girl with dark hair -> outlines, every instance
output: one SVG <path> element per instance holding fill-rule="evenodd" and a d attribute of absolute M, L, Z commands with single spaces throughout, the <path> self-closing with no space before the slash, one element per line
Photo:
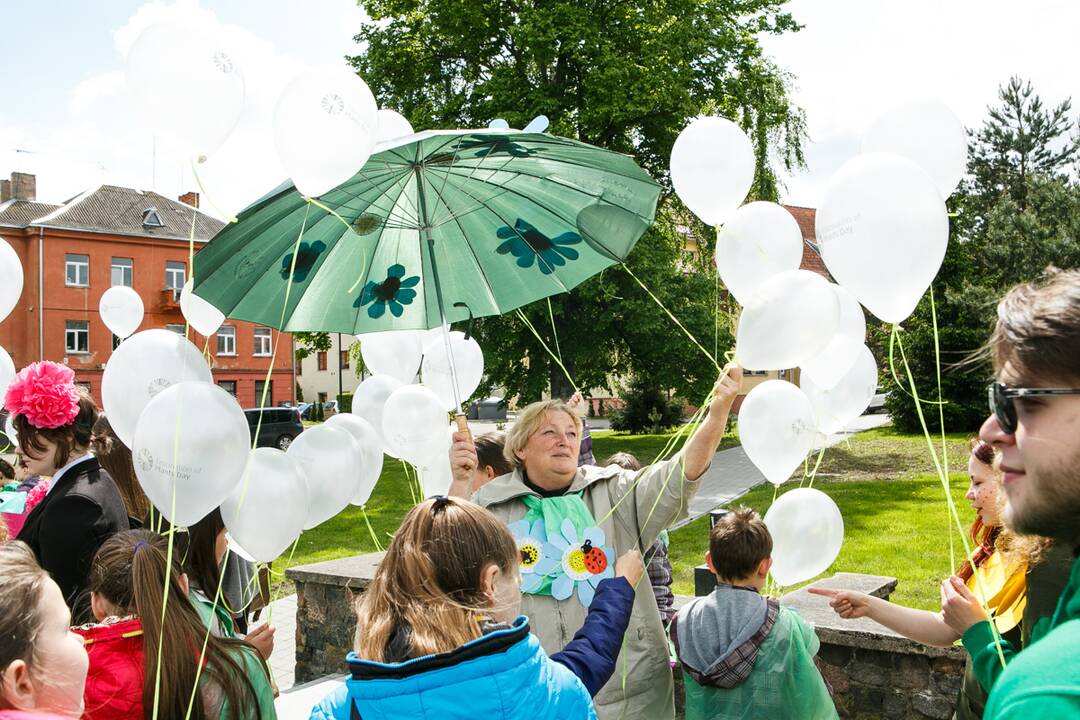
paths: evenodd
<path fill-rule="evenodd" d="M 632 551 L 617 560 L 615 577 L 600 581 L 586 622 L 561 652 L 548 657 L 530 631 L 528 618 L 520 615 L 520 559 L 538 549 L 518 545 L 507 527 L 491 513 L 466 500 L 441 497 L 416 505 L 404 519 L 371 583 L 359 600 L 356 651 L 347 657 L 351 675 L 344 686 L 327 696 L 312 712 L 312 719 L 398 718 L 514 720 L 552 720 L 596 718 L 591 698 L 612 675 L 634 601 L 634 586 L 642 575 L 641 555 Z"/>
<path fill-rule="evenodd" d="M 29 473 L 52 478 L 45 496 L 28 515 L 18 537 L 32 549 L 38 561 L 59 586 L 76 622 L 85 622 L 89 617 L 89 603 L 85 593 L 87 575 L 94 553 L 109 536 L 128 528 L 127 514 L 116 485 L 89 451 L 92 429 L 99 413 L 94 401 L 74 384 L 74 371 L 57 363 L 45 361 L 31 364 L 19 372 L 6 391 L 3 404 L 12 415 L 21 454 Z"/>
<path fill-rule="evenodd" d="M 114 481 L 123 501 L 131 528 L 135 529 L 147 526 L 151 505 L 136 478 L 131 452 L 116 435 L 105 415 L 101 413 L 93 427 L 91 441 L 91 449 L 98 462 Z"/>
<path fill-rule="evenodd" d="M 962 585 L 977 596 L 985 597 L 998 632 L 1019 647 L 1025 642 L 1038 618 L 1052 615 L 1056 600 L 1067 579 L 1066 574 L 1058 571 L 1061 563 L 1056 559 L 1042 560 L 1050 541 L 1012 532 L 1001 523 L 1005 497 L 1001 489 L 1001 474 L 994 449 L 986 443 L 972 441 L 968 467 L 970 486 L 965 496 L 977 514 L 969 533 L 976 546 L 970 559 L 964 561 L 954 577 L 944 582 Z M 868 617 L 904 636 L 924 644 L 943 647 L 953 645 L 963 634 L 953 626 L 947 607 L 940 612 L 912 609 L 858 592 L 811 588 L 808 592 L 831 597 L 830 605 L 843 618 Z M 982 717 L 988 693 L 978 682 L 968 657 L 955 715 L 959 720 L 972 720 Z"/>
<path fill-rule="evenodd" d="M 84 637 L 90 663 L 85 692 L 85 719 L 108 720 L 115 718 L 191 718 L 195 720 L 271 720 L 277 718 L 266 668 L 255 649 L 246 642 L 209 635 L 196 609 L 187 601 L 188 582 L 176 559 L 169 565 L 167 539 L 144 529 L 121 532 L 104 543 L 95 557 L 90 576 L 91 604 L 98 623 L 75 629 Z"/>

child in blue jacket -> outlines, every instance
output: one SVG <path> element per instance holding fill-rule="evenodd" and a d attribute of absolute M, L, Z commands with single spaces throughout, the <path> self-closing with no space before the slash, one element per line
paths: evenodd
<path fill-rule="evenodd" d="M 548 657 L 529 630 L 528 618 L 520 615 L 519 549 L 511 533 L 492 513 L 460 498 L 436 498 L 417 505 L 404 519 L 369 587 L 359 600 L 356 650 L 347 657 L 351 677 L 312 710 L 311 720 L 454 720 L 591 720 L 596 717 L 591 698 L 612 676 L 633 605 L 634 588 L 644 571 L 640 555 L 634 550 L 617 559 L 616 577 L 599 582 L 585 623 L 560 653 Z"/>

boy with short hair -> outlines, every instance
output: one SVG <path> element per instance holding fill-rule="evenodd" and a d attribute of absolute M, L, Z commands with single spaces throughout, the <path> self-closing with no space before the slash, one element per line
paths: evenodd
<path fill-rule="evenodd" d="M 683 667 L 686 696 L 686 720 L 711 720 L 715 718 L 785 718 L 811 720 L 837 717 L 835 707 L 813 659 L 820 645 L 814 630 L 793 611 L 779 606 L 778 600 L 760 595 L 771 566 L 772 538 L 760 516 L 750 508 L 737 508 L 724 515 L 711 530 L 706 562 L 716 576 L 718 585 L 711 595 L 694 599 L 678 612 L 671 625 L 671 636 Z"/>

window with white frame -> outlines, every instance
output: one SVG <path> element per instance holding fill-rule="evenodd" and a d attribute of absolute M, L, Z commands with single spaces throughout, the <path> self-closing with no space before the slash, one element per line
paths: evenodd
<path fill-rule="evenodd" d="M 89 352 L 89 332 L 88 321 L 77 321 L 69 320 L 65 322 L 65 348 L 67 353 L 72 354 L 84 354 Z"/>
<path fill-rule="evenodd" d="M 177 261 L 166 261 L 165 287 L 173 291 L 174 300 L 178 301 L 180 296 L 181 291 L 186 281 L 186 263 Z"/>
<path fill-rule="evenodd" d="M 87 287 L 89 284 L 89 256 L 82 254 L 65 254 L 65 284 L 69 286 L 82 287 Z"/>
<path fill-rule="evenodd" d="M 272 332 L 270 328 L 262 327 L 256 327 L 254 330 L 254 350 L 253 354 L 258 357 L 265 356 L 270 356 L 272 352 Z"/>
<path fill-rule="evenodd" d="M 222 325 L 217 332 L 217 354 L 231 356 L 236 355 L 236 328 L 233 326 L 228 326 Z"/>
<path fill-rule="evenodd" d="M 181 336 L 185 336 L 185 325 L 181 324 L 166 324 L 165 329 L 175 333 Z"/>
<path fill-rule="evenodd" d="M 111 262 L 111 286 L 120 286 L 133 287 L 133 260 L 129 258 L 112 257 Z"/>

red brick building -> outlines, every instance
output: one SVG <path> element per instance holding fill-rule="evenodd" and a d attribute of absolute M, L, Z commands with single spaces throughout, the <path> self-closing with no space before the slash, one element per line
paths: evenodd
<path fill-rule="evenodd" d="M 88 386 L 99 404 L 102 373 L 116 341 L 97 311 L 101 295 L 114 284 L 131 286 L 142 298 L 146 313 L 139 330 L 162 327 L 183 334 L 186 326 L 179 305 L 180 291 L 189 275 L 189 239 L 193 225 L 196 251 L 225 225 L 198 210 L 198 194 L 188 193 L 176 201 L 155 193 L 108 185 L 97 187 L 58 205 L 37 202 L 35 176 L 13 172 L 10 180 L 0 181 L 0 241 L 8 241 L 21 259 L 24 272 L 24 288 L 18 305 L 0 325 L 0 345 L 11 354 L 17 368 L 41 359 L 63 362 L 75 370 L 77 381 Z M 199 348 L 208 347 L 215 381 L 236 396 L 242 407 L 255 407 L 280 333 L 245 322 L 227 320 L 213 338 L 203 338 L 189 328 L 188 336 Z M 291 335 L 282 335 L 273 368 L 268 406 L 294 400 L 293 347 Z"/>

